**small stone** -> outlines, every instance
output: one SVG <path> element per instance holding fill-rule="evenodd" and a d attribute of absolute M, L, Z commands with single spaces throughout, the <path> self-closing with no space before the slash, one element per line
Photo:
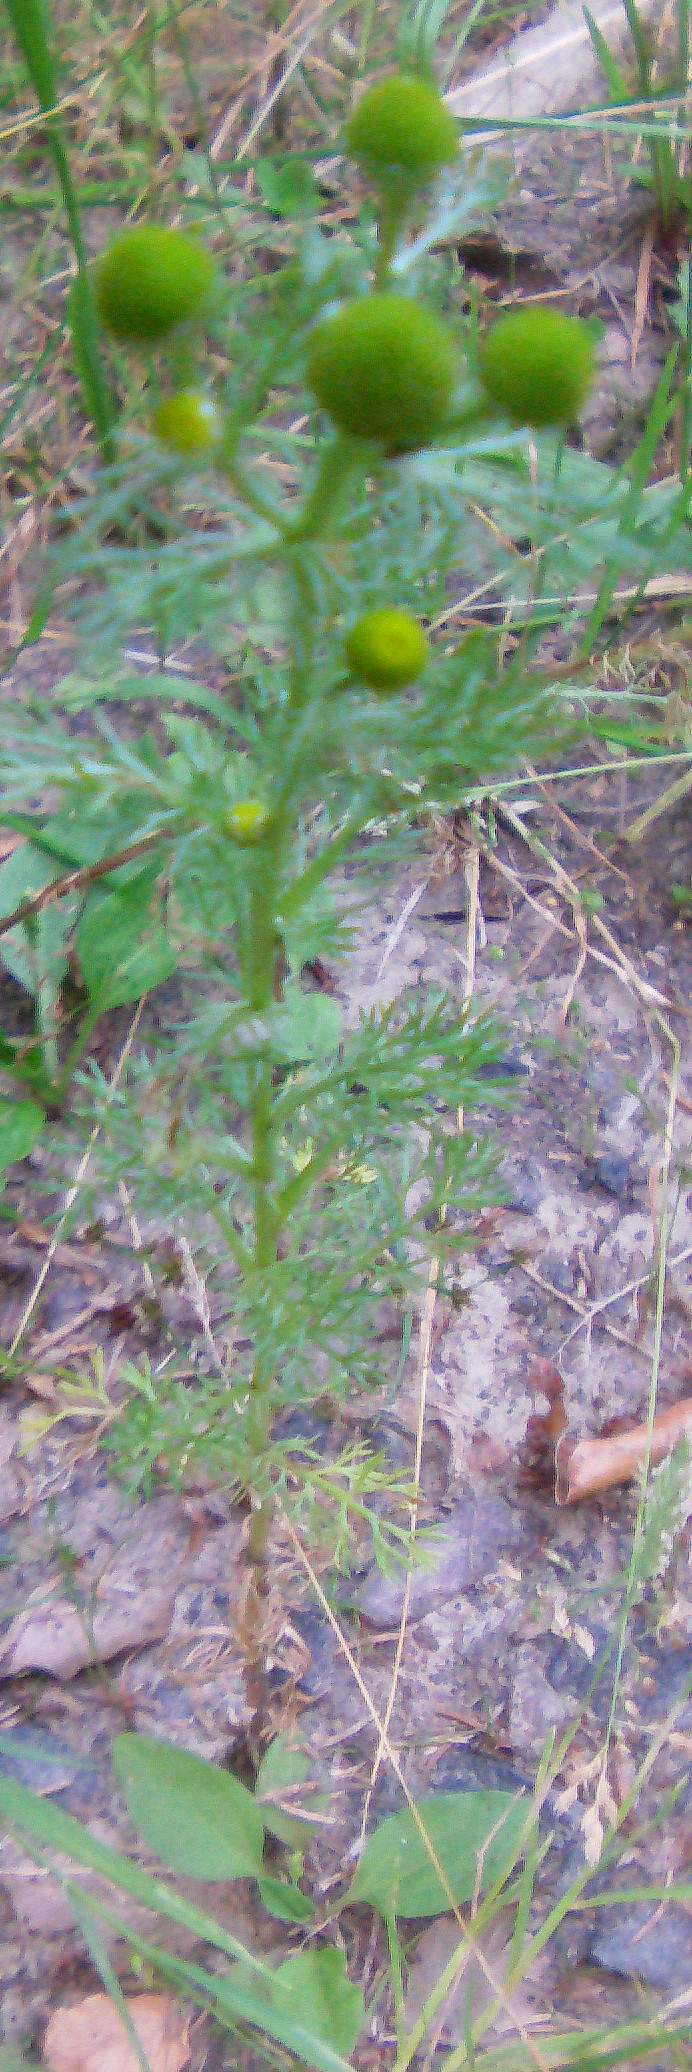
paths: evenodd
<path fill-rule="evenodd" d="M 561 1256 L 548 1251 L 543 1257 L 542 1264 L 542 1277 L 561 1292 L 570 1294 L 574 1293 L 575 1276 L 572 1264 Z"/>
<path fill-rule="evenodd" d="M 630 1160 L 621 1153 L 606 1151 L 595 1159 L 590 1173 L 585 1176 L 581 1183 L 583 1187 L 587 1188 L 594 1183 L 617 1198 L 629 1200 L 632 1198 L 633 1184 Z"/>
<path fill-rule="evenodd" d="M 688 1988 L 692 1966 L 692 1920 L 670 1905 L 660 1907 L 618 1908 L 608 1920 L 602 1916 L 591 1944 L 591 1959 L 605 1968 L 673 1993 Z"/>
<path fill-rule="evenodd" d="M 513 1751 L 538 1760 L 543 1751 L 551 1728 L 559 1735 L 575 1714 L 575 1701 L 571 1695 L 561 1695 L 552 1688 L 544 1674 L 535 1649 L 531 1645 L 519 1648 L 512 1689 L 510 1708 L 509 1737 Z"/>
<path fill-rule="evenodd" d="M 519 1315 L 529 1319 L 537 1317 L 541 1309 L 541 1294 L 535 1289 L 528 1287 L 523 1289 L 519 1288 L 511 1297 L 511 1310 Z"/>
<path fill-rule="evenodd" d="M 12 1727 L 4 1738 L 4 1744 L 0 1752 L 0 1772 L 43 1795 L 63 1791 L 71 1785 L 79 1771 L 88 1767 L 86 1759 L 58 1741 L 51 1731 L 35 1727 L 28 1727 L 20 1723 Z"/>
<path fill-rule="evenodd" d="M 544 1184 L 539 1168 L 532 1160 L 504 1164 L 501 1170 L 501 1180 L 505 1193 L 504 1198 L 506 1207 L 524 1214 L 533 1214 L 540 1205 L 542 1199 Z"/>
<path fill-rule="evenodd" d="M 413 1570 L 409 1610 L 411 1620 L 420 1620 L 459 1593 L 480 1582 L 495 1571 L 501 1552 L 510 1545 L 516 1545 L 523 1535 L 521 1523 L 504 1500 L 491 1493 L 461 1498 L 441 1524 L 434 1547 L 430 1548 L 426 1567 Z M 369 1623 L 379 1627 L 396 1626 L 401 1614 L 405 1582 L 404 1572 L 387 1577 L 375 1570 L 370 1575 L 358 1595 L 359 1610 Z"/>
<path fill-rule="evenodd" d="M 40 1670 L 61 1680 L 69 1680 L 96 1660 L 106 1661 L 162 1637 L 168 1630 L 180 1574 L 188 1543 L 188 1534 L 174 1524 L 171 1507 L 167 1500 L 142 1506 L 134 1515 L 128 1534 L 114 1552 L 106 1546 L 106 1561 L 92 1596 L 86 1586 L 84 1607 L 67 1599 L 57 1586 L 41 1585 L 6 1630 L 0 1652 L 0 1679 Z"/>

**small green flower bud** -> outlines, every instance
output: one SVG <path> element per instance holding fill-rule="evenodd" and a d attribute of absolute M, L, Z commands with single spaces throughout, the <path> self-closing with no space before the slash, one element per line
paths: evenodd
<path fill-rule="evenodd" d="M 226 816 L 226 827 L 229 834 L 239 846 L 252 846 L 262 839 L 269 822 L 269 811 L 260 799 L 250 798 L 239 802 L 229 810 Z"/>
<path fill-rule="evenodd" d="M 174 327 L 199 312 L 215 277 L 213 257 L 196 239 L 179 230 L 156 225 L 141 224 L 121 232 L 106 251 L 98 266 L 96 289 L 97 306 L 104 327 L 122 342 L 154 344 L 166 337 Z"/>
<path fill-rule="evenodd" d="M 397 75 L 368 88 L 350 118 L 346 131 L 346 149 L 366 176 L 379 183 L 405 179 L 409 186 L 426 187 L 458 156 L 459 144 L 456 122 L 435 89 L 417 77 Z"/>
<path fill-rule="evenodd" d="M 219 418 L 213 402 L 201 392 L 194 390 L 181 390 L 159 404 L 152 417 L 152 429 L 159 440 L 186 458 L 198 458 L 212 450 L 218 442 L 220 431 Z"/>
<path fill-rule="evenodd" d="M 383 693 L 397 691 L 412 683 L 422 674 L 430 655 L 429 643 L 420 625 L 409 613 L 395 608 L 380 608 L 364 614 L 351 629 L 345 640 L 345 654 L 353 674 L 371 689 Z"/>
<path fill-rule="evenodd" d="M 592 332 L 583 321 L 550 308 L 521 308 L 500 317 L 488 333 L 481 350 L 480 369 L 482 383 L 489 398 L 519 424 L 537 428 L 570 425 L 578 416 L 593 381 L 595 348 Z"/>
<path fill-rule="evenodd" d="M 453 338 L 439 318 L 409 298 L 386 292 L 369 294 L 346 305 L 337 315 L 322 320 L 311 337 L 307 379 L 320 405 L 342 430 L 357 437 L 380 442 L 393 454 L 424 447 L 436 436 L 448 414 L 457 372 Z"/>

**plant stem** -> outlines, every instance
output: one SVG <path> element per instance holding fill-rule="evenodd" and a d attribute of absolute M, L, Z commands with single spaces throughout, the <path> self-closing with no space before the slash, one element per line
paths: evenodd
<path fill-rule="evenodd" d="M 692 454 L 692 399 L 690 395 L 690 377 L 692 373 L 692 267 L 688 258 L 680 268 L 681 298 L 684 304 L 684 319 L 683 346 L 685 377 L 680 388 L 680 436 L 679 469 L 681 480 L 685 484 L 689 476 Z"/>
<path fill-rule="evenodd" d="M 351 474 L 362 459 L 363 443 L 345 434 L 339 434 L 325 448 L 321 456 L 315 481 L 296 523 L 284 527 L 284 539 L 291 545 L 322 537 L 328 532 L 345 496 Z"/>
<path fill-rule="evenodd" d="M 290 792 L 285 784 L 280 790 L 265 837 L 256 854 L 250 901 L 250 925 L 247 943 L 246 986 L 249 1007 L 254 1014 L 266 1014 L 282 992 L 276 964 L 282 948 L 277 921 Z M 253 1261 L 259 1283 L 266 1283 L 275 1266 L 281 1218 L 273 1192 L 275 1177 L 274 1071 L 271 1055 L 266 1052 L 259 1060 L 248 1091 L 252 1152 Z M 270 1435 L 277 1356 L 269 1350 L 256 1353 L 248 1410 L 250 1449 L 258 1468 L 246 1555 L 256 1574 L 248 1596 L 246 1623 L 250 1643 L 252 1618 L 259 1616 L 264 1589 L 263 1566 L 274 1507 L 272 1493 L 263 1486 L 262 1464 Z M 303 733 L 305 703 L 311 679 L 315 616 L 312 589 L 298 558 L 292 568 L 292 634 L 284 761 L 290 766 L 297 738 Z M 331 484 L 340 489 L 345 472 L 342 442 L 337 438 L 328 451 L 328 466 L 321 479 L 326 494 Z"/>
<path fill-rule="evenodd" d="M 407 200 L 398 183 L 383 187 L 380 200 L 378 231 L 379 235 L 378 253 L 375 265 L 375 286 L 379 291 L 387 289 L 391 286 L 392 264 L 400 231 L 407 213 Z"/>
<path fill-rule="evenodd" d="M 86 404 L 98 434 L 104 458 L 110 462 L 114 457 L 112 434 L 115 412 L 103 368 L 93 290 L 82 233 L 80 209 L 60 121 L 55 106 L 58 97 L 56 67 L 48 35 L 43 0 L 6 0 L 7 11 L 40 107 L 46 118 L 47 140 L 61 188 L 68 228 L 78 270 L 70 294 L 70 319 L 76 360 Z"/>
<path fill-rule="evenodd" d="M 280 509 L 252 478 L 237 456 L 235 448 L 237 433 L 235 427 L 220 451 L 216 464 L 227 477 L 244 503 L 279 532 L 282 530 L 282 514 Z"/>
<path fill-rule="evenodd" d="M 102 1008 L 100 1000 L 91 1003 L 84 1016 L 79 1031 L 70 1048 L 62 1067 L 58 1070 L 51 1092 L 51 1101 L 60 1108 L 77 1065 L 91 1037 L 94 1028 L 102 1013 Z"/>
<path fill-rule="evenodd" d="M 271 1193 L 274 1170 L 272 1096 L 272 1062 L 265 1054 L 259 1058 L 250 1088 L 249 1107 L 252 1150 L 253 1268 L 261 1282 L 270 1274 L 276 1258 L 277 1220 Z M 252 891 L 248 955 L 248 994 L 251 1011 L 262 1014 L 270 1008 L 274 997 L 274 976 L 276 957 L 276 913 L 281 827 L 273 823 L 257 857 Z M 266 1353 L 256 1354 L 248 1408 L 250 1450 L 257 1463 L 257 1484 L 262 1484 L 262 1462 L 270 1433 L 274 1363 Z M 272 1497 L 265 1492 L 255 1501 L 251 1515 L 247 1554 L 248 1561 L 259 1570 L 264 1558 L 273 1510 Z M 250 1594 L 256 1611 L 262 1594 L 262 1582 L 259 1573 Z"/>

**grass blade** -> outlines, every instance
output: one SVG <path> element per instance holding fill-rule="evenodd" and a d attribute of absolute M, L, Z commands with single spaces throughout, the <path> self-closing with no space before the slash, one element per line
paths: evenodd
<path fill-rule="evenodd" d="M 82 234 L 80 208 L 59 117 L 56 112 L 57 90 L 57 71 L 50 39 L 44 0 L 5 0 L 6 9 L 40 107 L 47 117 L 47 137 L 62 192 L 67 224 L 77 266 L 77 276 L 70 295 L 70 317 L 77 367 L 87 409 L 96 429 L 105 459 L 112 460 L 114 456 L 112 437 L 115 409 L 103 369 L 93 288 Z"/>

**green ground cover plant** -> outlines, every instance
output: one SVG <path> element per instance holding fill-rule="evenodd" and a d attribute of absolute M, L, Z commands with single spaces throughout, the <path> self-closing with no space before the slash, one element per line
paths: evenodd
<path fill-rule="evenodd" d="M 549 1787 L 568 1749 L 571 1732 L 541 1765 L 533 1794 L 492 1789 L 438 1794 L 407 1806 L 373 1826 L 352 1877 L 320 1913 L 303 1887 L 312 1830 L 309 1809 L 285 1813 L 281 1792 L 306 1782 L 308 1765 L 288 1736 L 269 1743 L 251 1793 L 229 1772 L 146 1735 L 125 1732 L 112 1748 L 116 1785 L 154 1870 L 114 1849 L 61 1809 L 9 1777 L 0 1776 L 0 1811 L 39 1863 L 53 1871 L 74 1911 L 92 1962 L 121 2016 L 146 2072 L 125 1995 L 102 1932 L 115 1929 L 132 1953 L 133 1974 L 166 1981 L 237 2042 L 263 2043 L 269 2063 L 288 2060 L 326 2072 L 344 2072 L 375 2021 L 384 1994 L 393 2003 L 395 2036 L 386 2048 L 395 2072 L 420 2061 L 446 1997 L 462 1980 L 474 1951 L 489 1989 L 479 2011 L 469 1988 L 464 2042 L 434 2057 L 449 2072 L 479 2064 L 487 2072 L 523 2072 L 530 2066 L 601 2068 L 658 2058 L 662 2049 L 685 2063 L 692 2030 L 684 2011 L 664 2022 L 646 2014 L 617 2025 L 530 2034 L 517 2013 L 517 2041 L 501 2044 L 487 2035 L 498 2012 L 512 2016 L 513 1997 L 542 1949 L 571 1911 L 653 1896 L 646 1888 L 602 1891 L 602 1874 L 629 1845 L 625 1826 L 659 1746 L 688 1694 L 688 1683 L 604 1835 L 598 1865 L 583 1864 L 536 1928 L 530 1926 L 530 1905 L 537 1875 L 550 1847 L 550 1828 L 541 1817 Z M 214 1916 L 213 1887 L 239 1879 L 253 1883 L 268 1914 L 306 1937 L 303 1946 L 278 1963 L 257 1957 Z M 455 1914 L 459 1942 L 416 2018 L 407 2020 L 403 1987 L 418 1928 L 442 1912 Z M 385 1927 L 390 1961 L 368 2003 L 347 1971 L 342 1940 L 352 1907 L 377 1913 Z M 210 1954 L 208 1964 L 177 1958 L 127 1923 L 101 1892 L 132 1898 L 159 1920 L 188 1930 Z M 500 1971 L 483 1957 L 484 1936 L 498 1914 L 514 1927 Z M 212 1888 L 206 1907 L 186 1897 L 158 1865 Z M 56 1857 L 90 1874 L 86 1882 L 55 1864 Z M 683 1880 L 670 1889 L 676 1898 L 690 1897 Z M 265 1863 L 265 1838 L 273 1840 L 272 1869 Z M 11 1733 L 0 1744 L 5 1755 L 15 1752 Z M 276 1841 L 282 1845 L 281 1875 L 276 1875 Z"/>

